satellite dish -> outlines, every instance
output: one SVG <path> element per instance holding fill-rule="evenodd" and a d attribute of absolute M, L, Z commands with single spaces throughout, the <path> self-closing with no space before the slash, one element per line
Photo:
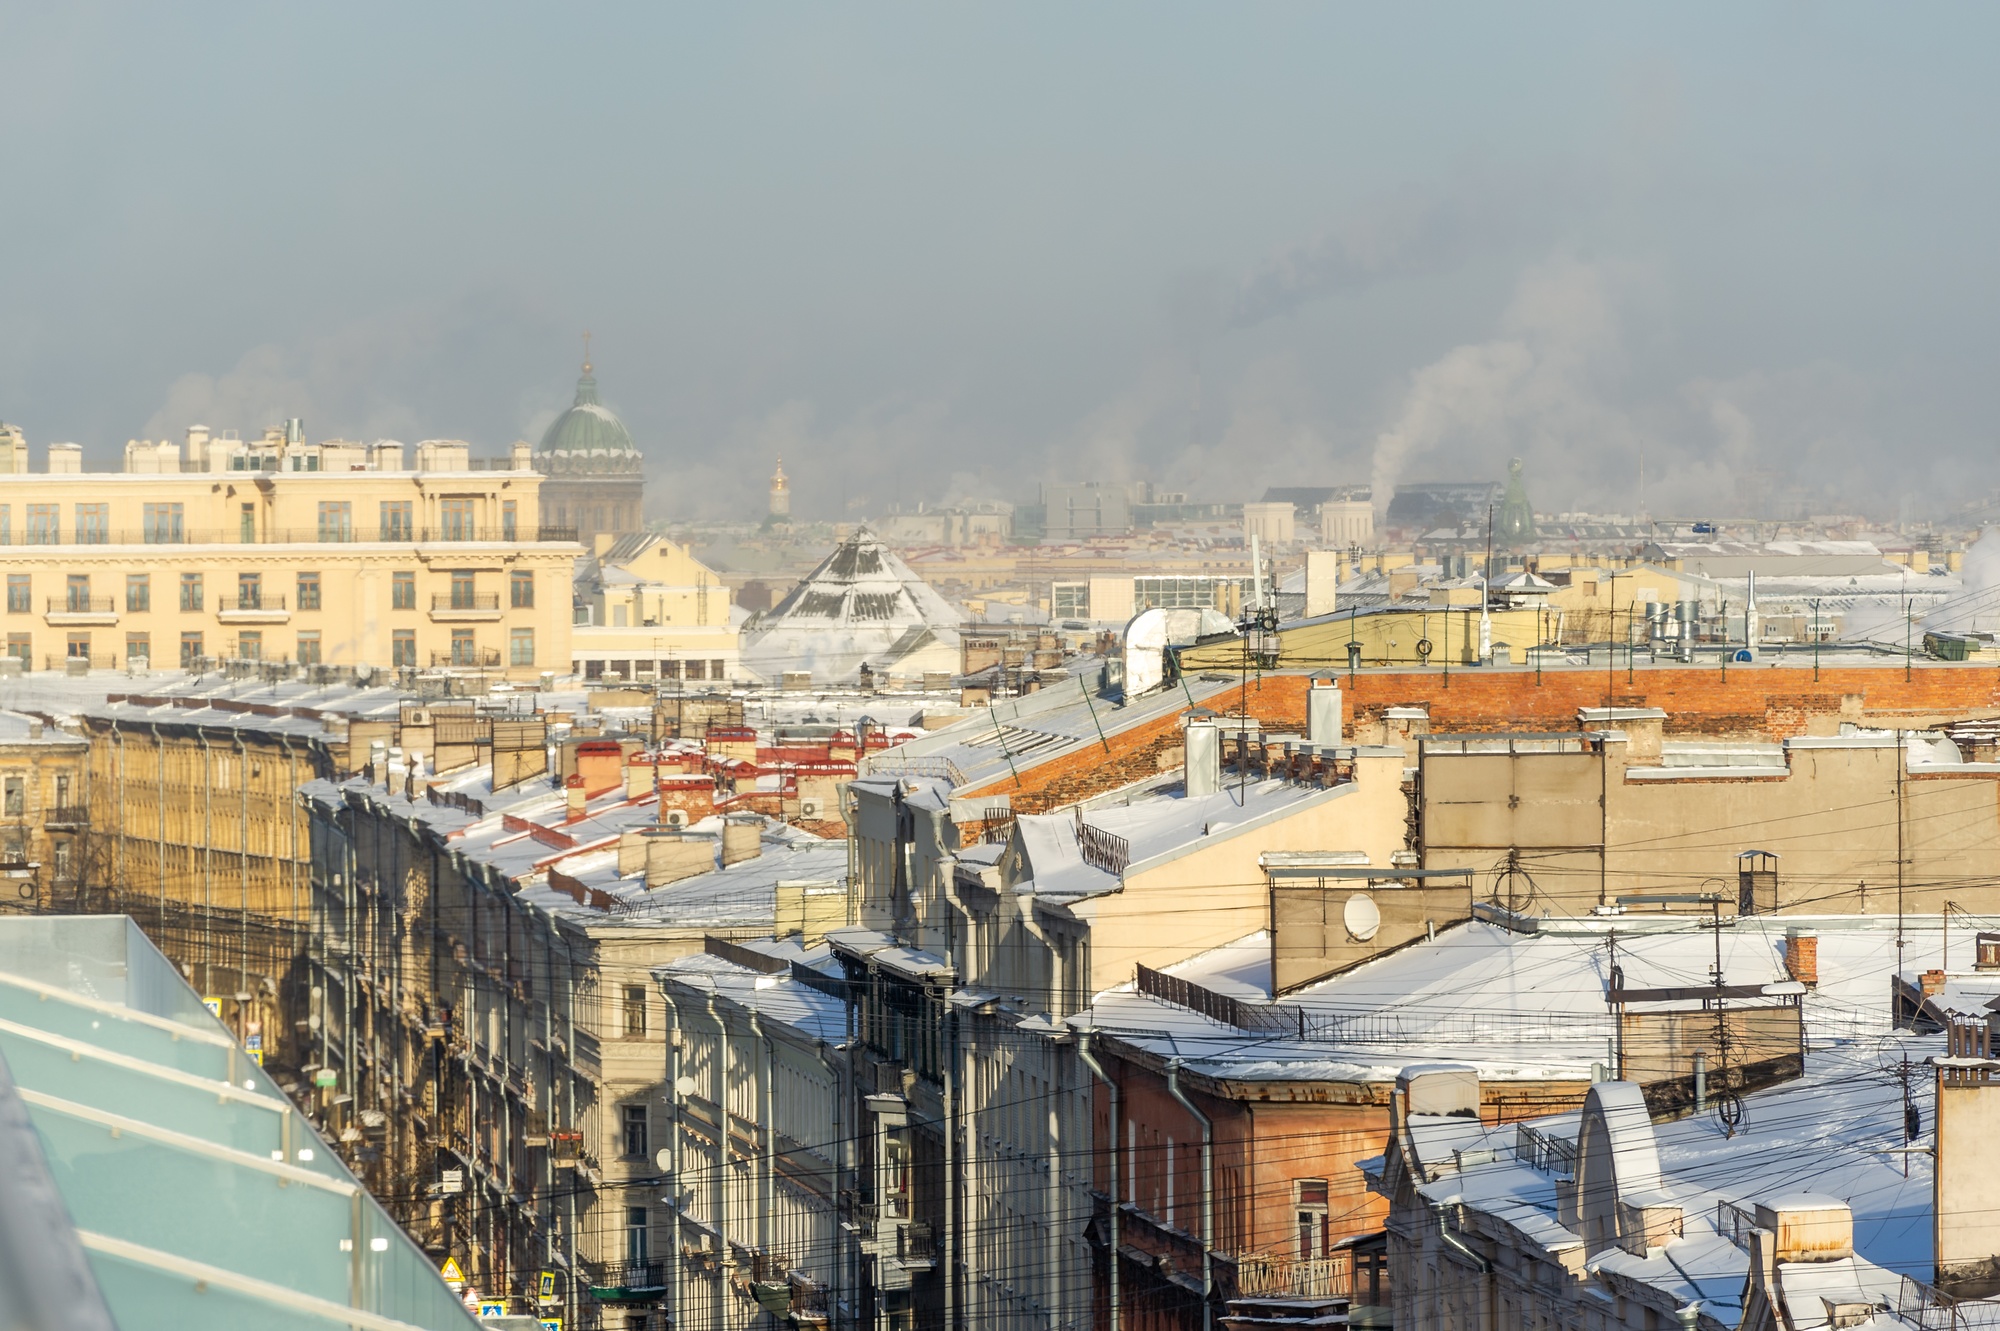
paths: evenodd
<path fill-rule="evenodd" d="M 694 1080 L 689 1077 L 683 1076 L 676 1081 L 675 1088 L 677 1095 L 683 1098 L 690 1096 L 694 1093 L 696 1088 Z"/>
<path fill-rule="evenodd" d="M 1168 626 L 1166 612 L 1157 608 L 1143 611 L 1127 624 L 1124 635 L 1125 691 L 1127 697 L 1137 697 L 1161 686 L 1165 679 L 1165 653 L 1168 643 Z"/>
<path fill-rule="evenodd" d="M 1374 900 L 1365 893 L 1355 893 L 1348 898 L 1343 907 L 1342 918 L 1345 929 L 1352 940 L 1366 943 L 1376 936 L 1381 924 L 1380 911 Z"/>
<path fill-rule="evenodd" d="M 655 1155 L 655 1163 L 658 1170 L 663 1174 L 671 1174 L 672 1166 L 672 1152 L 666 1148 L 660 1148 Z"/>

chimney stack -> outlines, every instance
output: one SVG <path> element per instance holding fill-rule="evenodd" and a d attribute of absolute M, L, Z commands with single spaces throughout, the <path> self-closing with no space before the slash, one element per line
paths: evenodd
<path fill-rule="evenodd" d="M 1992 1143 L 2000 1137 L 2000 1081 L 1993 1081 L 1990 1059 L 1991 1036 L 1985 1023 L 1952 1022 L 1949 1046 L 1954 1057 L 1936 1068 L 1934 1113 L 1933 1224 L 1936 1286 L 1958 1299 L 1986 1299 L 2000 1293 L 2000 1211 L 1993 1208 L 1991 1179 Z"/>
<path fill-rule="evenodd" d="M 724 867 L 758 857 L 761 853 L 762 818 L 754 815 L 730 815 L 725 818 L 722 841 L 722 863 Z"/>
<path fill-rule="evenodd" d="M 565 781 L 566 810 L 567 816 L 571 821 L 580 818 L 584 815 L 587 799 L 582 776 L 573 775 Z"/>
<path fill-rule="evenodd" d="M 1336 677 L 1330 674 L 1321 674 L 1312 679 L 1308 690 L 1306 740 L 1311 744 L 1318 746 L 1336 746 L 1342 743 L 1343 721 L 1343 696 Z"/>
<path fill-rule="evenodd" d="M 1817 985 L 1818 977 L 1816 935 L 1809 931 L 1797 928 L 1787 930 L 1785 957 L 1785 967 L 1791 979 L 1811 987 Z"/>
<path fill-rule="evenodd" d="M 1185 793 L 1190 798 L 1216 794 L 1221 788 L 1221 738 L 1210 713 L 1199 711 L 1189 715 L 1184 731 Z"/>

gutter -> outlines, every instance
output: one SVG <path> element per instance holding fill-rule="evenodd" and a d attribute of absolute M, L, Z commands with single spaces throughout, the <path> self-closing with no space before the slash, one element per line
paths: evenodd
<path fill-rule="evenodd" d="M 1120 1110 L 1120 1090 L 1118 1084 L 1105 1071 L 1091 1050 L 1092 1029 L 1086 1028 L 1079 1032 L 1078 1056 L 1092 1074 L 1106 1085 L 1109 1098 L 1109 1121 L 1108 1180 L 1110 1196 L 1108 1241 L 1109 1255 L 1109 1316 L 1108 1331 L 1121 1331 L 1121 1296 L 1120 1269 L 1121 1253 L 1120 1195 L 1118 1171 L 1118 1126 Z"/>

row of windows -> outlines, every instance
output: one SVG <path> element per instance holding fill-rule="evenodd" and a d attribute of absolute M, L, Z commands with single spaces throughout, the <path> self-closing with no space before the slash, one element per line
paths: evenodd
<path fill-rule="evenodd" d="M 517 501 L 502 501 L 499 531 L 481 531 L 476 500 L 472 499 L 439 500 L 439 528 L 425 537 L 444 541 L 489 539 L 512 540 L 519 538 Z M 149 502 L 142 504 L 142 524 L 138 533 L 118 532 L 118 543 L 181 544 L 193 539 L 224 540 L 230 533 L 194 533 L 186 525 L 184 504 L 176 502 Z M 273 533 L 267 526 L 262 539 L 331 542 L 350 542 L 365 538 L 357 534 L 351 501 L 322 501 L 317 505 L 316 524 L 310 531 Z M 62 545 L 61 504 L 32 503 L 24 505 L 23 545 Z M 109 503 L 80 503 L 72 505 L 73 544 L 112 544 Z M 375 539 L 382 541 L 412 541 L 418 539 L 413 501 L 380 501 Z M 259 539 L 256 503 L 239 505 L 235 539 L 251 544 Z M 0 504 L 0 544 L 13 544 L 12 504 Z"/>
<path fill-rule="evenodd" d="M 473 629 L 453 629 L 448 652 L 436 654 L 431 665 L 486 666 L 498 664 L 498 653 L 480 649 Z M 263 660 L 280 645 L 259 630 L 242 630 L 229 642 L 220 644 L 223 655 L 240 660 Z M 535 664 L 534 629 L 514 627 L 508 631 L 508 665 L 528 668 Z M 416 630 L 398 629 L 391 633 L 391 665 L 398 667 L 419 667 Z M 184 632 L 179 635 L 178 660 L 182 669 L 193 669 L 208 658 L 208 643 L 203 632 Z M 302 665 L 323 664 L 321 632 L 299 631 L 294 638 L 295 653 L 291 659 Z M 151 633 L 129 633 L 123 636 L 126 660 L 153 660 Z M 74 631 L 66 636 L 64 655 L 70 659 L 94 659 L 92 634 Z M 6 636 L 6 655 L 27 662 L 33 659 L 33 634 L 11 633 Z"/>
<path fill-rule="evenodd" d="M 608 677 L 628 681 L 638 676 L 653 676 L 656 672 L 656 664 L 652 659 L 636 659 L 582 660 L 572 663 L 572 673 L 580 673 L 587 679 L 596 680 Z M 723 659 L 662 659 L 657 662 L 657 675 L 659 679 L 723 680 L 727 678 L 727 662 Z"/>
<path fill-rule="evenodd" d="M 239 572 L 234 601 L 224 600 L 219 609 L 285 609 L 282 597 L 267 599 L 265 577 L 259 572 Z M 67 574 L 61 606 L 52 602 L 49 608 L 73 611 L 112 610 L 108 600 L 101 605 L 92 598 L 92 576 L 88 574 Z M 135 614 L 152 610 L 151 574 L 138 573 L 124 575 L 124 609 Z M 482 609 L 473 572 L 452 572 L 448 606 L 453 609 Z M 33 613 L 32 574 L 7 574 L 6 605 L 8 613 Z M 321 573 L 301 572 L 296 575 L 294 608 L 301 611 L 321 609 Z M 202 573 L 179 574 L 179 609 L 196 612 L 205 609 L 205 581 Z M 394 572 L 391 579 L 391 609 L 417 609 L 416 573 Z M 508 578 L 509 604 L 516 609 L 533 608 L 535 601 L 533 572 L 513 571 Z M 446 608 L 442 600 L 433 608 Z"/>

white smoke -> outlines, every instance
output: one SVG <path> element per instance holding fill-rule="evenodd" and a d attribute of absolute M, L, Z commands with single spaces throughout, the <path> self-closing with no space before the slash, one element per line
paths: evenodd
<path fill-rule="evenodd" d="M 1602 406 L 1590 383 L 1617 347 L 1607 272 L 1597 266 L 1559 259 L 1524 273 L 1502 318 L 1499 338 L 1457 347 L 1413 374 L 1395 423 L 1375 438 L 1371 462 L 1372 493 L 1379 523 L 1411 461 L 1448 445 L 1462 458 L 1476 449 L 1490 457 L 1509 451 L 1567 452 L 1586 442 L 1601 447 L 1632 433 L 1621 415 Z"/>

